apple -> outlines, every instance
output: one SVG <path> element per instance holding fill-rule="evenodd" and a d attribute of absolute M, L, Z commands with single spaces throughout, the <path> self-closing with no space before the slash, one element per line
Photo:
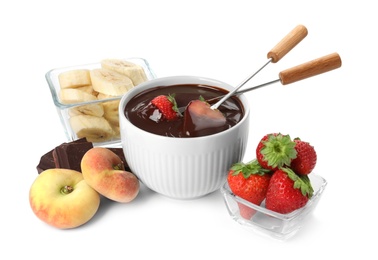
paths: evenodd
<path fill-rule="evenodd" d="M 29 199 L 30 205 L 33 211 L 38 218 L 48 224 L 57 228 L 64 229 L 68 229 L 77 227 L 87 222 L 94 216 L 98 209 L 100 204 L 100 197 L 99 193 L 87 184 L 80 172 L 68 169 L 53 168 L 41 172 L 33 182 L 29 191 Z"/>
<path fill-rule="evenodd" d="M 125 170 L 123 162 L 119 156 L 109 149 L 104 147 L 93 147 L 85 153 L 81 160 L 81 169 L 83 177 L 88 184 L 100 194 L 109 199 L 117 202 L 126 203 L 134 200 L 139 192 L 140 185 L 139 180 L 133 173 Z"/>

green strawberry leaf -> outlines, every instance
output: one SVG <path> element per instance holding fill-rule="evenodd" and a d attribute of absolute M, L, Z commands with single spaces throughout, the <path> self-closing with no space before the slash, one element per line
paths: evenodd
<path fill-rule="evenodd" d="M 294 186 L 292 186 L 296 189 L 300 189 L 302 194 L 307 197 L 310 198 L 312 197 L 314 191 L 313 189 L 309 178 L 308 175 L 297 175 L 292 169 L 288 168 L 282 168 L 283 171 L 287 173 L 289 178 L 294 181 Z"/>
<path fill-rule="evenodd" d="M 199 98 L 200 101 L 206 102 L 206 101 L 202 95 L 200 95 Z"/>
<path fill-rule="evenodd" d="M 182 116 L 181 112 L 179 111 L 177 103 L 174 97 L 175 97 L 175 94 L 169 94 L 167 97 L 169 101 L 173 104 L 172 109 L 176 112 L 177 112 L 180 117 Z"/>
<path fill-rule="evenodd" d="M 296 143 L 292 141 L 289 135 L 284 135 L 280 134 L 275 135 L 271 134 L 265 142 L 264 140 L 264 148 L 262 148 L 260 152 L 264 155 L 264 158 L 268 161 L 268 165 L 274 168 L 277 167 L 290 166 L 292 160 L 297 157 L 297 152 L 294 147 L 295 147 Z"/>
<path fill-rule="evenodd" d="M 233 175 L 237 175 L 241 173 L 243 176 L 246 179 L 250 177 L 250 175 L 254 174 L 263 175 L 270 172 L 270 170 L 266 169 L 265 169 L 262 167 L 261 166 L 256 159 L 253 160 L 247 163 L 239 162 L 231 166 L 231 170 L 234 170 Z"/>

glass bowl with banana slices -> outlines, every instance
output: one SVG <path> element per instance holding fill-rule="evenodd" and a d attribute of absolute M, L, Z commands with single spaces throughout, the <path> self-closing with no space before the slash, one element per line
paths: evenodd
<path fill-rule="evenodd" d="M 141 58 L 113 59 L 102 59 L 97 63 L 54 69 L 47 72 L 45 76 L 49 86 L 51 93 L 68 141 L 73 141 L 81 138 L 85 138 L 96 146 L 120 146 L 120 140 L 118 108 L 121 97 L 128 91 L 141 83 L 155 78 L 156 77 L 146 60 Z"/>

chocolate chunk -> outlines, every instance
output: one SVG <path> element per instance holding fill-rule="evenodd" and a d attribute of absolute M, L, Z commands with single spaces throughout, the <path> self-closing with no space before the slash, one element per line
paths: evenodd
<path fill-rule="evenodd" d="M 36 168 L 37 168 L 38 174 L 39 174 L 45 170 L 53 168 L 55 168 L 55 164 L 53 156 L 53 150 L 50 151 L 42 156 L 39 163 Z"/>
<path fill-rule="evenodd" d="M 93 147 L 93 144 L 90 142 L 72 142 L 70 143 L 64 143 L 56 147 L 53 151 L 53 156 L 56 168 L 62 168 L 75 170 L 81 172 L 81 160 L 84 155 L 87 151 Z"/>
<path fill-rule="evenodd" d="M 56 149 L 57 148 L 53 149 L 42 156 L 39 163 L 36 168 L 37 168 L 38 175 L 39 174 L 45 170 L 53 168 L 58 168 L 57 165 L 57 158 L 54 158 L 54 154 Z M 85 138 L 83 138 L 67 143 L 63 143 L 59 146 L 58 147 L 72 144 L 83 143 L 88 143 Z"/>

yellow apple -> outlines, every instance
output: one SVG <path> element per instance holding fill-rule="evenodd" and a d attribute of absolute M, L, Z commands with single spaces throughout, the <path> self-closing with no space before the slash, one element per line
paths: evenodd
<path fill-rule="evenodd" d="M 75 228 L 89 221 L 94 216 L 98 209 L 100 204 L 100 194 L 87 184 L 80 172 L 67 169 L 54 168 L 46 170 L 39 174 L 31 186 L 29 193 L 29 200 L 32 210 L 38 218 L 48 224 L 57 228 L 64 229 Z"/>
<path fill-rule="evenodd" d="M 112 151 L 104 147 L 93 147 L 84 154 L 81 161 L 81 168 L 82 174 L 86 182 L 93 188 L 102 195 L 107 198 L 117 202 L 126 203 L 131 201 L 136 198 L 140 188 L 139 179 L 132 173 L 125 170 L 124 165 L 120 157 Z"/>

